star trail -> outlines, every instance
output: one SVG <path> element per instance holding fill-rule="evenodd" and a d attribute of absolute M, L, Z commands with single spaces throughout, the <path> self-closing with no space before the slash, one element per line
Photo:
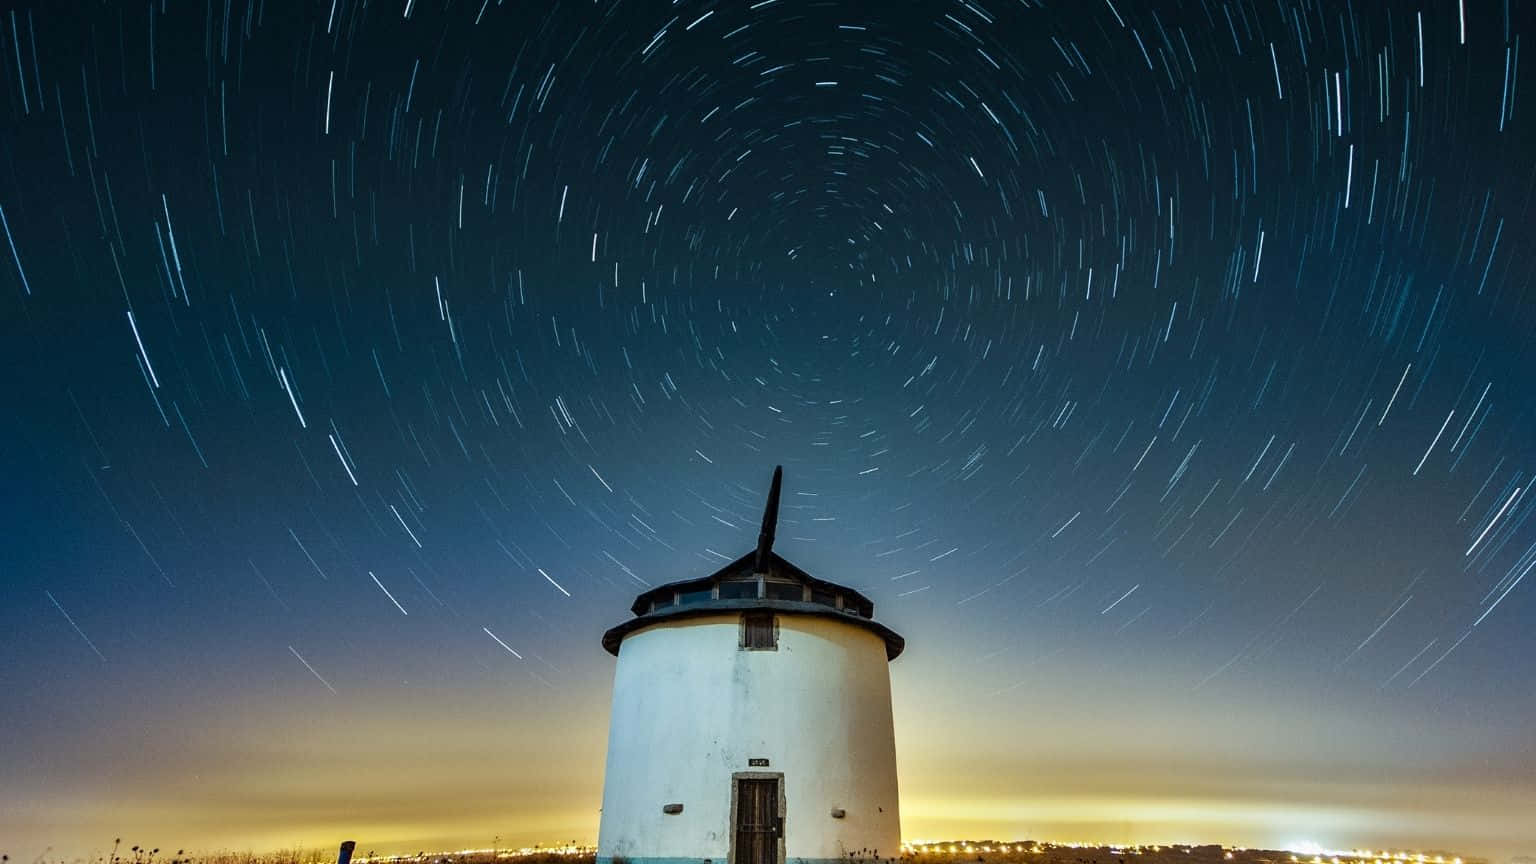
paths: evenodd
<path fill-rule="evenodd" d="M 0 432 L 5 538 L 0 544 L 0 852 L 79 855 L 130 835 L 159 847 L 328 845 L 355 832 L 381 851 L 596 839 L 612 660 L 597 643 L 645 587 L 708 573 L 752 547 L 768 474 L 786 467 L 778 550 L 813 574 L 859 589 L 909 645 L 892 670 L 904 827 L 910 837 L 1433 846 L 1496 855 L 1536 852 L 1536 688 L 1536 500 L 1536 159 L 1528 44 L 1536 11 L 1527 0 L 922 0 L 548 0 L 19 0 L 0 16 L 6 122 L 0 132 L 0 350 L 8 386 Z"/>

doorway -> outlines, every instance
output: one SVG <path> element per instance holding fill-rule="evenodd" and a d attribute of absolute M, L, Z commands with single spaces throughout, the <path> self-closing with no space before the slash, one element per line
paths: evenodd
<path fill-rule="evenodd" d="M 730 864 L 783 864 L 784 804 L 782 794 L 782 774 L 763 772 L 740 772 L 733 775 L 731 853 Z"/>

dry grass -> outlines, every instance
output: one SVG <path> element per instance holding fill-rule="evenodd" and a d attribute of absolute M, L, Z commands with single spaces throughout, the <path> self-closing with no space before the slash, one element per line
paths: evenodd
<path fill-rule="evenodd" d="M 262 853 L 235 851 L 191 852 L 179 849 L 171 852 L 134 846 L 123 849 L 119 839 L 108 852 L 88 857 L 75 858 L 51 857 L 44 853 L 29 864 L 335 864 L 337 857 L 336 849 L 291 849 Z M 540 848 L 520 850 L 496 849 L 470 850 L 455 852 L 421 852 L 415 855 L 387 855 L 362 851 L 360 846 L 352 859 L 353 864 L 595 864 L 595 850 L 578 848 L 553 850 Z M 12 864 L 8 855 L 0 855 L 0 864 Z"/>
<path fill-rule="evenodd" d="M 1112 864 L 1335 864 L 1331 858 L 1315 859 L 1280 851 L 1227 848 L 1218 845 L 1124 846 L 1063 845 L 1029 841 L 960 841 L 956 840 L 904 848 L 899 858 L 872 858 L 850 853 L 849 860 L 861 864 Z M 40 856 L 29 864 L 334 864 L 338 853 L 333 849 L 295 849 L 261 854 L 229 851 L 189 853 L 179 849 L 173 853 L 133 846 L 123 850 L 119 840 L 108 853 L 87 858 L 65 859 Z M 595 849 L 573 845 L 516 849 L 492 848 L 451 852 L 420 852 L 414 855 L 377 854 L 372 851 L 357 851 L 352 864 L 595 864 Z M 1412 858 L 1401 861 L 1339 858 L 1336 864 L 1420 864 Z M 0 864 L 11 864 L 8 856 L 0 855 Z M 1483 864 L 1469 858 L 1465 864 Z"/>
<path fill-rule="evenodd" d="M 900 864 L 1487 864 L 1479 859 L 1454 857 L 1445 852 L 1422 855 L 1403 853 L 1341 853 L 1337 855 L 1311 856 L 1283 851 L 1189 844 L 1131 846 L 1062 844 L 1028 841 L 945 841 L 905 849 Z"/>
<path fill-rule="evenodd" d="M 66 858 L 49 856 L 47 852 L 32 860 L 29 864 L 335 864 L 336 853 L 320 850 L 283 850 L 260 854 L 249 852 L 220 851 L 216 852 L 192 852 L 182 849 L 172 851 L 134 845 L 124 848 L 119 837 L 108 852 L 88 857 Z M 11 864 L 9 855 L 0 855 L 0 864 Z"/>

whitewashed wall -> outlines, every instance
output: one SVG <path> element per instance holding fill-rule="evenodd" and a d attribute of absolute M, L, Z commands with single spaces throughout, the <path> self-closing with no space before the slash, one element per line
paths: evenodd
<path fill-rule="evenodd" d="M 730 849 L 732 772 L 765 771 L 784 773 L 785 859 L 845 859 L 851 853 L 897 857 L 901 843 L 888 665 L 884 640 L 857 625 L 819 617 L 778 614 L 778 651 L 739 650 L 740 613 L 693 618 L 638 630 L 623 640 L 616 667 L 598 854 L 602 858 L 711 860 L 725 864 Z M 685 805 L 681 815 L 665 815 L 662 808 L 671 802 Z M 768 758 L 768 768 L 748 766 L 749 758 Z M 833 807 L 846 811 L 843 819 L 832 818 Z"/>

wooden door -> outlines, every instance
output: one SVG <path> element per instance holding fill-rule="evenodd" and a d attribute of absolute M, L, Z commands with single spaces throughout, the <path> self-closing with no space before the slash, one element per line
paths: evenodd
<path fill-rule="evenodd" d="M 733 864 L 778 864 L 778 842 L 783 829 L 778 815 L 779 793 L 779 779 L 738 778 L 736 790 L 735 859 Z"/>

